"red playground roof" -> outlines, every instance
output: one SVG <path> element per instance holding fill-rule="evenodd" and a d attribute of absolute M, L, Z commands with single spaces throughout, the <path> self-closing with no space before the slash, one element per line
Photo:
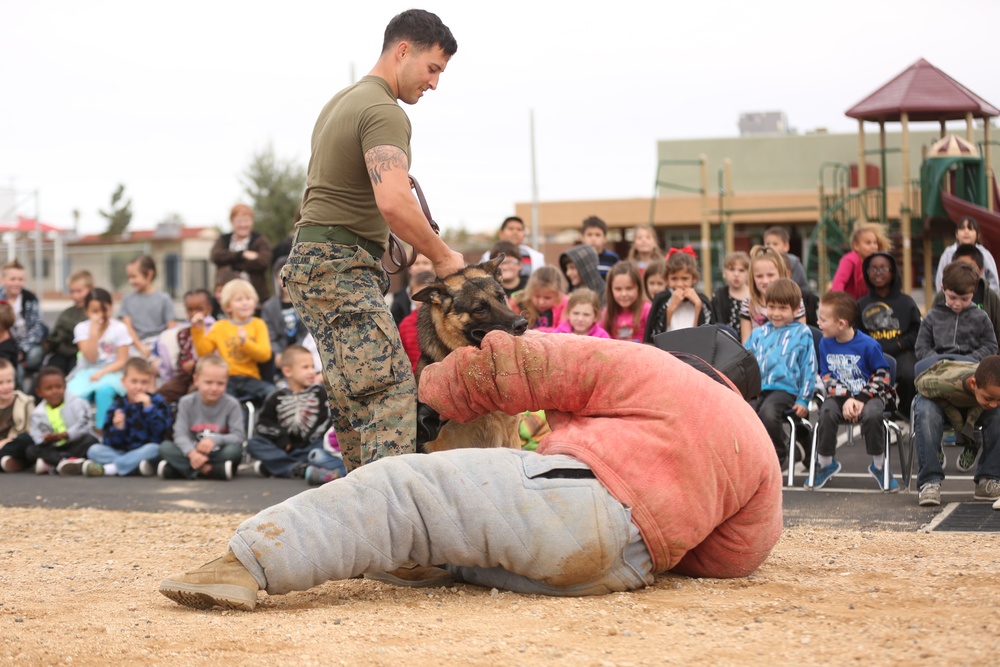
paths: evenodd
<path fill-rule="evenodd" d="M 976 118 L 994 117 L 1000 115 L 998 109 L 925 60 L 921 59 L 846 112 L 846 116 L 867 121 L 899 122 L 903 112 L 907 112 L 909 121 L 932 121 L 964 119 L 969 111 Z"/>
<path fill-rule="evenodd" d="M 5 232 L 19 232 L 28 233 L 36 231 L 36 220 L 19 216 L 16 222 L 0 222 L 0 233 Z M 40 222 L 42 232 L 63 232 L 65 230 L 43 222 Z"/>

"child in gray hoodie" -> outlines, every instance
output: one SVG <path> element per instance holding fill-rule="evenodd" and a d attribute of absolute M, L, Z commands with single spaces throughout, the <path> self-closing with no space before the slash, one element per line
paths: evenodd
<path fill-rule="evenodd" d="M 918 361 L 939 354 L 951 354 L 965 356 L 980 361 L 998 350 L 997 338 L 989 317 L 972 302 L 979 278 L 975 268 L 964 262 L 956 261 L 944 268 L 942 285 L 946 303 L 934 305 L 922 321 L 916 343 L 915 350 Z"/>
<path fill-rule="evenodd" d="M 599 263 L 598 253 L 590 246 L 582 243 L 572 247 L 560 255 L 559 264 L 569 286 L 568 293 L 579 287 L 586 287 L 597 293 L 601 301 L 601 307 L 605 307 L 605 281 L 599 271 Z"/>

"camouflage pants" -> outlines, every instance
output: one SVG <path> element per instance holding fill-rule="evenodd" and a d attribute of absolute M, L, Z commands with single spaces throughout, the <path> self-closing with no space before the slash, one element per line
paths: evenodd
<path fill-rule="evenodd" d="M 348 471 L 386 456 L 415 452 L 416 430 L 416 387 L 410 364 L 383 296 L 389 281 L 379 261 L 361 248 L 327 243 L 300 242 L 295 244 L 280 275 L 296 311 L 314 338 L 322 361 L 333 422 Z"/>

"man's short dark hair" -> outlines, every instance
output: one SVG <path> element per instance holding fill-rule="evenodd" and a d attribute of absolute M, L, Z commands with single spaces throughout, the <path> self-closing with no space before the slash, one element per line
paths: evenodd
<path fill-rule="evenodd" d="M 520 261 L 522 258 L 519 248 L 513 243 L 506 241 L 499 241 L 491 247 L 489 258 L 492 259 L 503 253 L 508 258 L 513 258 Z"/>
<path fill-rule="evenodd" d="M 408 41 L 416 48 L 424 50 L 439 46 L 449 58 L 457 52 L 457 42 L 449 29 L 436 14 L 421 9 L 410 9 L 397 15 L 390 21 L 385 30 L 382 51 L 386 51 L 395 44 L 401 41 Z"/>
<path fill-rule="evenodd" d="M 831 291 L 824 294 L 820 300 L 820 305 L 830 308 L 835 319 L 840 320 L 845 320 L 851 327 L 855 326 L 858 318 L 859 310 L 857 301 L 851 294 L 841 291 Z"/>
<path fill-rule="evenodd" d="M 967 263 L 960 261 L 953 261 L 944 268 L 942 276 L 942 290 L 948 290 L 953 292 L 958 295 L 974 294 L 979 281 L 979 272 Z"/>
<path fill-rule="evenodd" d="M 583 221 L 581 231 L 584 232 L 589 228 L 599 228 L 606 236 L 608 228 L 607 225 L 603 220 L 596 216 L 590 216 Z"/>
<path fill-rule="evenodd" d="M 975 372 L 975 378 L 977 387 L 981 389 L 985 389 L 989 387 L 1000 388 L 1000 355 L 989 355 L 980 362 Z"/>
<path fill-rule="evenodd" d="M 953 261 L 963 257 L 971 258 L 976 264 L 982 274 L 985 263 L 984 255 L 975 244 L 959 244 L 956 248 L 953 257 Z"/>

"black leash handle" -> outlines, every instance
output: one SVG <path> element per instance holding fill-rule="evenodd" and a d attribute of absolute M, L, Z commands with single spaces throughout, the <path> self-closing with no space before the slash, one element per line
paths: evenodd
<path fill-rule="evenodd" d="M 395 268 L 386 267 L 383 261 L 383 268 L 389 275 L 394 275 L 411 266 L 415 262 L 416 250 L 408 258 L 404 245 L 390 230 L 387 249 L 390 262 Z M 411 175 L 409 179 L 411 187 L 415 192 L 422 211 L 428 223 L 435 234 L 440 235 L 439 225 L 434 221 L 421 188 L 415 178 Z"/>

